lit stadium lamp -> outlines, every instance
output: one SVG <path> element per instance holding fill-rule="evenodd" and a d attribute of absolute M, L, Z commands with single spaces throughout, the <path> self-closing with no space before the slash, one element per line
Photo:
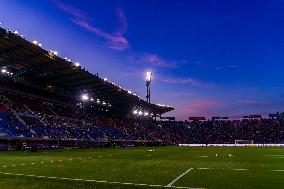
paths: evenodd
<path fill-rule="evenodd" d="M 79 67 L 80 65 L 77 61 L 75 64 L 76 67 Z M 68 62 L 70 60 L 69 58 Z"/>
<path fill-rule="evenodd" d="M 128 92 L 129 94 L 133 94 L 132 93 L 129 89 Z"/>
<path fill-rule="evenodd" d="M 99 103 L 100 103 L 100 100 L 98 98 L 96 102 Z"/>
<path fill-rule="evenodd" d="M 6 73 L 7 71 L 7 70 L 3 68 L 1 71 L 2 73 Z"/>
<path fill-rule="evenodd" d="M 147 81 L 151 82 L 152 74 L 152 72 L 148 71 L 146 73 L 146 81 Z"/>
<path fill-rule="evenodd" d="M 43 45 L 40 43 L 37 45 L 41 47 Z"/>
<path fill-rule="evenodd" d="M 57 51 L 53 51 L 54 56 L 55 55 L 58 55 L 58 52 Z"/>
<path fill-rule="evenodd" d="M 137 114 L 138 113 L 136 109 L 135 111 L 134 109 L 133 114 Z"/>
<path fill-rule="evenodd" d="M 101 104 L 106 105 L 106 102 L 102 101 L 104 102 Z"/>
<path fill-rule="evenodd" d="M 107 81 L 109 80 L 106 78 L 104 78 L 105 83 Z"/>
<path fill-rule="evenodd" d="M 18 34 L 19 32 L 18 31 L 14 31 L 14 34 Z"/>
<path fill-rule="evenodd" d="M 21 35 L 19 35 L 23 38 L 25 36 Z"/>
<path fill-rule="evenodd" d="M 143 115 L 143 113 L 144 112 L 140 111 L 139 110 L 138 115 Z"/>
<path fill-rule="evenodd" d="M 95 100 L 91 97 L 90 100 L 93 101 Z"/>
<path fill-rule="evenodd" d="M 87 101 L 89 99 L 88 94 L 83 94 L 81 97 L 83 101 Z"/>
<path fill-rule="evenodd" d="M 150 114 L 148 112 L 144 112 L 144 116 L 148 116 Z"/>
<path fill-rule="evenodd" d="M 33 44 L 37 44 L 39 43 L 35 40 L 34 39 Z"/>

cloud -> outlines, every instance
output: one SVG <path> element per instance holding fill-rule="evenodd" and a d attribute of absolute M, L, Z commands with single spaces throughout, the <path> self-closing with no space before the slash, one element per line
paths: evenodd
<path fill-rule="evenodd" d="M 179 111 L 183 112 L 188 116 L 211 116 L 216 114 L 220 102 L 219 101 L 215 99 L 199 98 L 200 99 L 195 99 L 189 102 L 183 104 L 179 109 Z"/>
<path fill-rule="evenodd" d="M 161 76 L 157 76 L 159 77 L 154 77 L 161 81 L 167 84 L 172 84 L 189 85 L 194 87 L 211 88 L 212 88 L 216 86 L 216 84 L 207 82 L 204 82 L 200 80 L 194 78 L 188 77 L 179 77 Z"/>
<path fill-rule="evenodd" d="M 133 55 L 130 57 L 128 58 L 132 61 L 137 63 L 144 64 L 155 67 L 170 68 L 177 68 L 180 64 L 184 64 L 188 62 L 187 61 L 183 59 L 181 60 L 168 60 L 162 57 L 157 54 L 151 53 L 138 53 L 140 54 Z"/>
<path fill-rule="evenodd" d="M 80 18 L 85 18 L 85 14 L 79 9 L 76 8 L 72 6 L 70 6 L 59 1 L 55 1 L 55 3 L 57 7 L 58 8 L 66 13 L 67 13 L 73 16 L 73 17 Z"/>
<path fill-rule="evenodd" d="M 171 98 L 176 98 L 187 97 L 195 95 L 195 93 L 186 91 L 182 92 L 174 92 L 169 94 L 168 96 Z"/>
<path fill-rule="evenodd" d="M 123 50 L 128 48 L 128 43 L 127 39 L 122 36 L 118 35 L 114 35 L 104 31 L 99 28 L 96 27 L 85 21 L 77 19 L 73 19 L 72 22 L 73 22 L 79 26 L 80 26 L 88 31 L 95 33 L 98 36 L 103 38 L 107 40 L 108 44 L 108 47 L 112 49 L 119 50 Z"/>
<path fill-rule="evenodd" d="M 128 24 L 127 23 L 127 19 L 122 9 L 118 8 L 116 12 L 117 17 L 119 21 L 119 25 L 117 29 L 118 30 L 113 33 L 109 32 L 107 32 L 93 25 L 87 18 L 83 11 L 79 9 L 69 5 L 64 4 L 60 2 L 56 1 L 56 5 L 59 9 L 68 14 L 72 16 L 72 17 L 71 21 L 75 24 L 81 27 L 90 32 L 94 33 L 98 36 L 102 38 L 107 42 L 107 46 L 112 49 L 121 51 L 127 49 L 129 45 L 128 40 L 123 36 L 127 31 Z"/>

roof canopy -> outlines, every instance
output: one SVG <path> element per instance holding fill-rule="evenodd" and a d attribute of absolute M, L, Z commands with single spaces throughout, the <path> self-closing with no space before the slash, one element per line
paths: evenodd
<path fill-rule="evenodd" d="M 111 104 L 115 108 L 123 109 L 128 112 L 134 108 L 141 108 L 158 114 L 162 114 L 167 112 L 173 110 L 173 107 L 162 105 L 150 104 L 129 91 L 126 90 L 121 87 L 107 81 L 91 73 L 70 61 L 57 56 L 57 52 L 44 50 L 35 40 L 33 43 L 26 40 L 14 32 L 1 28 L 0 29 L 0 68 L 4 68 L 13 74 L 13 78 L 26 78 L 39 84 L 59 88 L 63 90 L 68 91 L 75 97 L 79 92 L 86 91 L 93 97 Z"/>

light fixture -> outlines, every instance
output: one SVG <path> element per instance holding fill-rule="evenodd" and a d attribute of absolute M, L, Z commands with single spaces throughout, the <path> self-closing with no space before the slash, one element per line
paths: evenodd
<path fill-rule="evenodd" d="M 76 67 L 79 67 L 80 65 L 77 61 L 75 64 Z M 70 60 L 69 58 L 68 62 Z"/>
<path fill-rule="evenodd" d="M 147 71 L 146 74 L 146 81 L 151 81 L 152 76 L 152 72 L 151 71 Z"/>
<path fill-rule="evenodd" d="M 83 101 L 87 101 L 89 98 L 88 94 L 83 94 L 81 97 Z"/>

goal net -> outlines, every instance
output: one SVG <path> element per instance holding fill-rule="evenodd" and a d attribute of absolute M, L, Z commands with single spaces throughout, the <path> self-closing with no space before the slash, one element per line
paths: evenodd
<path fill-rule="evenodd" d="M 235 140 L 235 145 L 245 146 L 247 145 L 250 146 L 248 145 L 253 145 L 253 140 Z"/>

